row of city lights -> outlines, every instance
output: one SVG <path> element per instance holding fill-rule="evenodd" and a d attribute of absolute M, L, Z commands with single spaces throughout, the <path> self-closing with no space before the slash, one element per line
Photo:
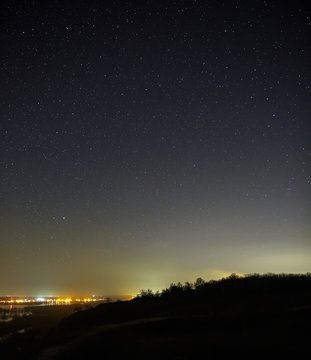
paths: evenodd
<path fill-rule="evenodd" d="M 74 299 L 68 298 L 52 298 L 54 299 L 48 298 L 38 298 L 34 299 L 16 299 L 4 300 L 0 300 L 0 303 L 21 304 L 28 303 L 41 302 L 45 302 L 53 304 L 60 304 L 58 303 L 65 304 L 69 304 L 74 301 L 75 302 L 94 302 L 99 300 L 100 299 L 90 298 L 78 298 Z"/>

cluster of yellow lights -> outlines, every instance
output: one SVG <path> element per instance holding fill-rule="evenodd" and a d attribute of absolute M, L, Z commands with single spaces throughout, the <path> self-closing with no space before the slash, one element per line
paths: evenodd
<path fill-rule="evenodd" d="M 25 303 L 29 303 L 38 302 L 38 300 L 34 299 L 12 299 L 8 300 L 1 300 L 0 303 L 7 303 L 5 304 L 9 303 L 12 304 L 16 303 L 18 304 Z"/>
<path fill-rule="evenodd" d="M 73 300 L 70 298 L 58 298 L 54 300 L 51 300 L 49 299 L 47 300 L 54 301 L 57 303 L 69 303 Z"/>
<path fill-rule="evenodd" d="M 29 299 L 16 299 L 4 300 L 0 300 L 0 303 L 13 304 L 33 303 L 36 302 L 45 302 L 49 304 L 68 304 L 72 303 L 73 300 L 71 298 L 67 297 L 68 298 L 51 298 L 43 299 L 45 298 Z M 93 298 L 77 298 L 76 297 L 75 302 L 84 302 L 84 303 L 97 301 L 97 299 Z"/>
<path fill-rule="evenodd" d="M 58 298 L 56 299 L 47 299 L 46 301 L 49 303 L 53 302 L 58 303 L 63 303 L 68 304 L 72 302 L 73 300 L 70 298 Z M 75 302 L 87 302 L 96 301 L 96 299 L 86 298 L 83 299 L 77 298 L 76 297 Z"/>

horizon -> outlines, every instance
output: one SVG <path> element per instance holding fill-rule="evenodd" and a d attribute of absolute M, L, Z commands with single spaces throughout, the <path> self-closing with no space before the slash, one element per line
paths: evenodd
<path fill-rule="evenodd" d="M 179 283 L 183 285 L 187 283 L 194 284 L 196 279 L 200 278 L 206 283 L 218 281 L 226 280 L 235 275 L 237 279 L 241 279 L 249 277 L 257 276 L 261 277 L 270 276 L 274 277 L 285 276 L 307 276 L 311 274 L 309 271 L 303 273 L 297 272 L 289 273 L 285 272 L 275 273 L 271 272 L 259 273 L 240 273 L 234 272 L 223 274 L 217 278 L 206 279 L 200 276 L 197 277 L 191 281 L 186 280 L 184 281 L 172 281 L 164 287 L 160 288 L 152 288 L 148 287 L 142 288 L 132 293 L 112 294 L 96 293 L 98 294 L 90 293 L 83 293 L 83 292 L 72 294 L 65 293 L 59 294 L 48 294 L 43 292 L 35 294 L 27 294 L 29 295 L 21 294 L 14 294 L 6 295 L 0 294 L 0 298 L 6 297 L 7 298 L 30 298 L 35 299 L 40 298 L 42 299 L 37 301 L 44 301 L 48 298 L 71 298 L 73 301 L 81 298 L 82 299 L 86 297 L 91 298 L 117 299 L 126 298 L 134 298 L 139 295 L 141 290 L 150 290 L 154 293 L 161 293 L 167 289 L 173 284 L 177 284 Z"/>

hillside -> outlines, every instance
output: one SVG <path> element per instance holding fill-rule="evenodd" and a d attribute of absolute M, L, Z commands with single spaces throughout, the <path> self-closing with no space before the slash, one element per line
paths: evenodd
<path fill-rule="evenodd" d="M 273 358 L 289 355 L 296 358 L 311 356 L 309 342 L 311 334 L 311 274 L 301 275 L 253 275 L 240 278 L 233 274 L 229 278 L 209 282 L 199 279 L 193 284 L 174 284 L 160 293 L 154 294 L 149 290 L 143 290 L 139 296 L 130 301 L 101 304 L 93 308 L 77 312 L 63 319 L 57 327 L 42 335 L 35 333 L 20 334 L 4 354 L 6 359 L 88 359 L 92 358 L 117 359 L 131 358 L 140 359 L 171 359 L 222 358 L 226 356 L 239 356 L 243 358 Z"/>
<path fill-rule="evenodd" d="M 120 302 L 100 305 L 95 308 L 73 314 L 60 323 L 56 338 L 57 346 L 48 346 L 40 354 L 40 359 L 48 358 L 52 354 L 55 359 L 77 358 L 82 359 L 103 354 L 107 360 L 127 357 L 139 359 L 192 359 L 202 353 L 206 357 L 220 355 L 233 354 L 258 356 L 305 355 L 310 352 L 308 344 L 311 333 L 311 275 L 306 275 L 268 275 L 262 276 L 254 275 L 243 278 L 239 278 L 233 275 L 226 279 L 206 283 L 200 280 L 193 284 L 173 284 L 160 295 L 155 295 L 147 291 L 142 291 L 142 296 L 127 302 Z"/>

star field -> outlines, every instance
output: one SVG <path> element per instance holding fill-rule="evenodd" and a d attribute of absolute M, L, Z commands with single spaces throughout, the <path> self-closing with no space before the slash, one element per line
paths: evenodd
<path fill-rule="evenodd" d="M 52 293 L 88 291 L 95 293 L 134 293 L 144 287 L 160 289 L 175 281 L 190 281 L 197 277 L 214 278 L 233 272 L 310 272 L 311 255 L 310 230 L 310 162 L 311 152 L 308 127 L 310 117 L 310 11 L 305 0 L 286 5 L 281 1 L 156 1 L 73 2 L 53 1 L 48 2 L 6 1 L 1 6 L 1 144 L 0 209 L 1 271 L 14 267 L 14 274 L 0 281 L 0 293 Z"/>

